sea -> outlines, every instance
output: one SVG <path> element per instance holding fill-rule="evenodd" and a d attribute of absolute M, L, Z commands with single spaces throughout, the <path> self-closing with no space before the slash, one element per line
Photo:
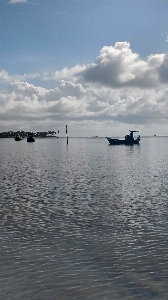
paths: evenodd
<path fill-rule="evenodd" d="M 26 139 L 18 142 L 11 138 L 0 139 L 0 300 L 116 300 L 120 299 L 143 300 L 168 300 L 168 137 L 142 137 L 140 145 L 126 146 L 127 145 L 110 146 L 105 138 L 69 138 L 68 146 L 65 138 L 39 138 L 33 143 L 27 143 Z"/>

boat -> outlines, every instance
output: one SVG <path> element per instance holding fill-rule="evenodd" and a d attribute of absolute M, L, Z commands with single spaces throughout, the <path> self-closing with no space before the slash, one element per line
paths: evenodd
<path fill-rule="evenodd" d="M 35 142 L 35 138 L 32 133 L 30 134 L 29 134 L 27 138 L 27 142 Z"/>
<path fill-rule="evenodd" d="M 120 144 L 128 145 L 139 144 L 140 140 L 141 140 L 140 135 L 140 134 L 136 137 L 138 138 L 133 139 L 135 138 L 133 136 L 134 132 L 138 132 L 140 131 L 133 131 L 129 130 L 130 134 L 125 136 L 125 139 L 121 139 L 106 137 L 106 138 L 108 141 L 110 145 L 122 145 Z"/>
<path fill-rule="evenodd" d="M 18 133 L 15 137 L 15 141 L 19 141 L 23 140 L 23 136 L 22 138 Z"/>

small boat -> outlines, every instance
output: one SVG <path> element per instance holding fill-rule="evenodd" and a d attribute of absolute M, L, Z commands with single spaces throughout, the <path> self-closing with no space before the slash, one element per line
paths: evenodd
<path fill-rule="evenodd" d="M 137 138 L 134 139 L 133 134 L 135 132 L 140 132 L 138 131 L 133 131 L 129 130 L 130 132 L 130 134 L 125 136 L 125 139 L 121 139 L 113 138 L 106 137 L 110 145 L 122 145 L 120 144 L 128 145 L 139 144 L 140 140 L 141 140 L 140 135 L 140 133 Z"/>
<path fill-rule="evenodd" d="M 15 141 L 19 141 L 23 140 L 23 136 L 22 138 L 18 133 L 15 137 Z"/>
<path fill-rule="evenodd" d="M 34 138 L 33 134 L 29 134 L 27 138 L 27 142 L 35 142 L 35 136 Z"/>

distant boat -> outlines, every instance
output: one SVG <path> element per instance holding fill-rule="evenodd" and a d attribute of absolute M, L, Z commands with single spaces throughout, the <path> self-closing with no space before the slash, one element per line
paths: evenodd
<path fill-rule="evenodd" d="M 23 140 L 23 136 L 22 138 L 18 133 L 15 137 L 15 141 L 19 141 Z"/>
<path fill-rule="evenodd" d="M 140 133 L 136 139 L 134 139 L 133 134 L 135 132 L 140 132 L 138 131 L 130 131 L 129 129 L 130 133 L 130 134 L 125 136 L 125 139 L 121 139 L 113 138 L 106 137 L 110 145 L 122 145 L 120 144 L 128 145 L 139 144 L 140 140 L 141 140 L 140 137 Z"/>
<path fill-rule="evenodd" d="M 33 134 L 29 134 L 29 136 L 27 138 L 27 142 L 35 142 L 35 136 L 34 138 Z"/>

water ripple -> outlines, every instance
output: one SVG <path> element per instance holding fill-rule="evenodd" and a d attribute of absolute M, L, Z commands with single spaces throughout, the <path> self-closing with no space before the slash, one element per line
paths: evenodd
<path fill-rule="evenodd" d="M 147 139 L 138 147 L 112 147 L 105 145 L 102 139 L 71 139 L 67 148 L 64 138 L 58 141 L 51 139 L 36 140 L 31 146 L 24 141 L 16 143 L 12 140 L 2 140 L 0 151 L 1 191 L 0 212 L 1 266 L 0 286 L 2 300 L 13 299 L 36 300 L 73 299 L 94 300 L 131 299 L 166 300 L 168 295 L 167 281 L 168 277 L 168 238 L 167 234 L 168 224 L 167 218 L 168 198 L 167 188 L 168 178 L 168 166 L 167 141 L 163 140 L 158 149 L 156 139 Z"/>

